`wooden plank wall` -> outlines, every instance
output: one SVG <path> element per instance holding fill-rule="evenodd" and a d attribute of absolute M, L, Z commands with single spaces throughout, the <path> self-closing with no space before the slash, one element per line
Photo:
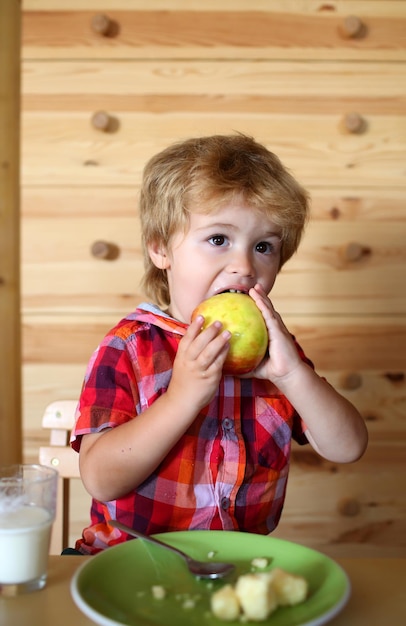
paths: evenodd
<path fill-rule="evenodd" d="M 34 458 L 44 437 L 39 425 L 43 409 L 52 399 L 77 398 L 88 357 L 107 329 L 143 298 L 138 284 L 143 270 L 136 201 L 142 168 L 150 156 L 174 140 L 193 135 L 241 131 L 249 133 L 275 151 L 312 194 L 312 218 L 301 249 L 282 272 L 274 292 L 276 305 L 320 371 L 358 406 L 368 424 L 371 444 L 360 463 L 341 467 L 322 461 L 308 449 L 295 449 L 284 515 L 276 535 L 311 545 L 331 555 L 406 555 L 405 494 L 406 409 L 405 176 L 406 148 L 406 3 L 402 0 L 342 0 L 323 2 L 308 0 L 164 0 L 152 3 L 142 0 L 25 0 L 23 5 L 22 226 L 22 277 L 24 376 L 24 438 L 26 458 Z M 87 521 L 88 501 L 79 485 L 74 493 L 72 542 Z M 100 241 L 110 244 L 114 258 L 108 260 L 92 255 L 93 244 Z"/>

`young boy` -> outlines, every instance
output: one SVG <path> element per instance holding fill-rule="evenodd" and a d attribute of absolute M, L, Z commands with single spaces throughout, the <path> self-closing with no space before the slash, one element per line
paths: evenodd
<path fill-rule="evenodd" d="M 155 304 L 142 304 L 108 333 L 90 360 L 80 399 L 72 445 L 79 452 L 82 481 L 92 497 L 91 523 L 75 546 L 78 551 L 89 555 L 130 538 L 107 523 L 113 518 L 146 534 L 189 529 L 225 529 L 267 534 L 277 526 L 283 506 L 288 475 L 292 437 L 300 443 L 309 442 L 321 456 L 334 462 L 353 462 L 367 449 L 367 431 L 359 412 L 316 373 L 268 298 L 278 272 L 298 247 L 308 214 L 308 195 L 271 152 L 248 136 L 238 135 L 195 138 L 171 146 L 150 160 L 144 172 L 140 203 L 145 261 L 144 290 Z M 202 332 L 202 316 L 190 323 L 192 311 L 204 299 L 230 289 L 250 294 L 262 313 L 269 333 L 269 353 L 255 370 L 241 378 L 223 375 L 222 368 L 229 346 L 230 335 L 217 321 Z"/>

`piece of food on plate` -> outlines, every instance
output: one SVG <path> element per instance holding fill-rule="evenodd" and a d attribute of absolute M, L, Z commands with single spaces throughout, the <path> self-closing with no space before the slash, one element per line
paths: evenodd
<path fill-rule="evenodd" d="M 241 608 L 244 615 L 248 620 L 259 621 L 263 621 L 276 609 L 278 605 L 276 592 L 271 584 L 272 580 L 269 573 L 254 573 L 240 576 L 237 581 L 235 591 L 240 603 Z"/>
<path fill-rule="evenodd" d="M 255 557 L 251 562 L 252 567 L 256 569 L 263 569 L 267 568 L 269 564 L 269 560 L 265 557 Z"/>
<path fill-rule="evenodd" d="M 214 615 L 221 620 L 226 621 L 233 621 L 238 619 L 240 614 L 240 605 L 239 600 L 234 588 L 231 584 L 227 584 L 211 595 L 211 610 Z"/>
<path fill-rule="evenodd" d="M 151 589 L 152 594 L 155 599 L 159 600 L 163 600 L 166 596 L 166 592 L 165 588 L 161 585 L 153 585 Z"/>
<path fill-rule="evenodd" d="M 308 591 L 308 585 L 306 579 L 300 576 L 291 574 L 280 568 L 276 568 L 270 572 L 272 586 L 277 596 L 278 605 L 283 606 L 289 606 L 301 603 L 306 599 Z"/>
<path fill-rule="evenodd" d="M 229 583 L 211 595 L 211 610 L 216 617 L 224 621 L 232 621 L 240 618 L 244 621 L 264 621 L 280 606 L 292 606 L 302 602 L 306 599 L 308 591 L 308 584 L 306 579 L 300 576 L 292 574 L 280 568 L 276 568 L 268 572 L 261 572 L 246 574 L 239 576 L 234 587 Z"/>

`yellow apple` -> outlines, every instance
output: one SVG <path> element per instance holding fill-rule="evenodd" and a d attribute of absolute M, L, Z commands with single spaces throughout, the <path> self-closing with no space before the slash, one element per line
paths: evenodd
<path fill-rule="evenodd" d="M 257 367 L 264 357 L 268 346 L 268 332 L 262 314 L 252 298 L 247 294 L 232 292 L 224 292 L 211 297 L 200 303 L 192 313 L 192 322 L 198 314 L 204 317 L 203 329 L 216 321 L 220 321 L 225 329 L 231 333 L 230 348 L 223 369 L 225 374 L 239 375 L 247 373 Z"/>

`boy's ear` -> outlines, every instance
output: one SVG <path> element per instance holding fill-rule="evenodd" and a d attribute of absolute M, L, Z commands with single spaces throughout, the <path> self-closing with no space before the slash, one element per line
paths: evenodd
<path fill-rule="evenodd" d="M 164 270 L 169 269 L 170 263 L 166 248 L 162 243 L 153 242 L 147 246 L 148 252 L 152 262 L 158 268 Z"/>

